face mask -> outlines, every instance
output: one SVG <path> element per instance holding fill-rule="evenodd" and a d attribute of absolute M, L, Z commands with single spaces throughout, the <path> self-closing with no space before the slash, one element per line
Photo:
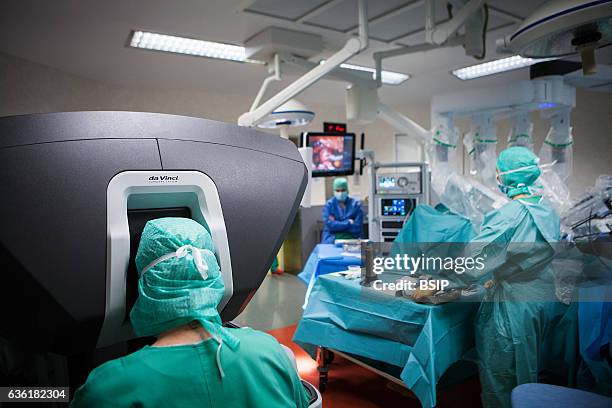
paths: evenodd
<path fill-rule="evenodd" d="M 149 270 L 158 264 L 162 262 L 175 257 L 178 258 L 182 258 L 186 256 L 189 251 L 194 258 L 194 263 L 198 271 L 205 281 L 208 277 L 208 266 L 203 260 L 200 251 L 204 251 L 204 249 L 197 248 L 190 245 L 184 245 L 179 248 L 174 252 L 169 253 L 162 256 L 153 261 L 142 269 L 141 276 Z"/>
<path fill-rule="evenodd" d="M 334 192 L 334 195 L 338 201 L 343 202 L 347 199 L 348 195 L 349 194 L 345 191 L 341 192 L 336 191 L 338 192 Z"/>

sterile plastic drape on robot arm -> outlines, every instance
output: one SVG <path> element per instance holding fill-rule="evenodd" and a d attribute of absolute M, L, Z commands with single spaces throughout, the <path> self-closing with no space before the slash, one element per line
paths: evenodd
<path fill-rule="evenodd" d="M 549 203 L 555 210 L 559 214 L 563 213 L 571 204 L 570 192 L 566 185 L 559 175 L 550 168 L 543 168 L 543 171 L 535 185 L 542 186 L 541 195 L 548 200 Z"/>
<path fill-rule="evenodd" d="M 564 213 L 571 205 L 570 193 L 565 182 L 572 173 L 573 163 L 573 144 L 572 129 L 570 125 L 570 108 L 564 108 L 549 112 L 543 113 L 543 116 L 548 116 L 550 119 L 551 126 L 539 152 L 540 164 L 545 167 L 550 166 L 549 168 L 545 168 L 538 181 L 538 185 L 542 186 L 542 196 L 546 198 L 554 209 L 560 214 Z M 568 230 L 569 226 L 562 222 L 562 230 Z"/>
<path fill-rule="evenodd" d="M 492 118 L 490 114 L 479 114 L 472 117 L 472 123 L 470 131 L 464 138 L 464 144 L 470 160 L 470 175 L 474 177 L 488 187 L 494 188 L 496 184 L 496 180 L 495 163 L 497 159 L 497 155 L 496 151 L 497 145 L 497 140 L 496 129 L 492 122 Z"/>
<path fill-rule="evenodd" d="M 455 126 L 452 118 L 438 118 L 432 130 L 431 139 L 427 148 L 431 170 L 431 184 L 433 189 L 438 196 L 441 196 L 445 189 L 446 184 L 450 175 L 456 171 L 458 158 L 457 149 L 459 138 L 459 132 Z"/>
<path fill-rule="evenodd" d="M 547 115 L 550 119 L 550 128 L 541 148 L 539 154 L 542 163 L 554 163 L 553 167 L 553 171 L 557 173 L 563 182 L 572 174 L 573 164 L 573 143 L 572 128 L 570 125 L 570 108 L 564 108 Z"/>
<path fill-rule="evenodd" d="M 428 150 L 432 173 L 431 181 L 433 189 L 440 198 L 440 202 L 448 207 L 452 212 L 468 217 L 474 226 L 475 232 L 479 230 L 484 218 L 485 214 L 504 205 L 509 200 L 493 188 L 470 176 L 458 174 L 457 169 L 459 133 L 451 116 L 436 116 Z M 495 128 L 491 122 L 491 116 L 482 114 L 478 116 L 474 122 L 473 130 L 467 137 L 466 148 L 470 151 L 473 147 L 476 158 L 474 165 L 477 177 L 495 184 L 496 141 Z M 474 137 L 478 132 L 478 138 Z"/>
<path fill-rule="evenodd" d="M 520 111 L 511 116 L 512 126 L 508 135 L 507 144 L 508 142 L 508 147 L 519 146 L 523 146 L 533 150 L 534 145 L 533 136 L 533 124 L 530 119 L 528 111 Z"/>
<path fill-rule="evenodd" d="M 440 202 L 455 213 L 462 215 L 470 219 L 475 231 L 478 232 L 486 214 L 492 210 L 500 208 L 510 200 L 495 189 L 489 188 L 476 180 L 454 173 L 448 177 L 444 192 L 440 195 Z"/>

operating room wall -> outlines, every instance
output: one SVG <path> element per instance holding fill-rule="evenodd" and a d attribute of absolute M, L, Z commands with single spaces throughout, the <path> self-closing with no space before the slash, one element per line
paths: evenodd
<path fill-rule="evenodd" d="M 63 111 L 110 110 L 145 111 L 185 115 L 235 123 L 239 115 L 248 110 L 254 95 L 232 94 L 198 91 L 182 91 L 155 89 L 129 88 L 107 84 L 81 77 L 6 54 L 0 53 L 0 116 Z M 378 161 L 392 161 L 394 157 L 393 144 L 394 129 L 380 121 L 366 126 L 349 125 L 349 130 L 357 134 L 366 133 L 366 148 L 375 150 Z M 303 131 L 322 131 L 322 121 L 346 121 L 345 107 L 329 105 L 303 100 L 316 114 L 315 119 L 309 126 L 290 130 L 290 135 L 298 135 Z M 351 193 L 364 199 L 368 190 L 368 178 L 364 177 L 349 177 Z M 322 204 L 326 201 L 325 179 L 315 179 L 312 200 L 313 205 Z M 411 115 L 423 125 L 428 125 L 429 117 L 428 106 L 423 106 L 415 110 L 401 109 L 403 113 Z"/>
<path fill-rule="evenodd" d="M 577 94 L 577 106 L 572 113 L 572 123 L 574 134 L 574 174 L 569 183 L 571 191 L 575 193 L 582 193 L 586 187 L 593 185 L 597 175 L 604 174 L 612 174 L 612 93 L 599 93 L 578 89 Z"/>
<path fill-rule="evenodd" d="M 2 97 L 0 101 L 0 116 L 10 115 L 62 111 L 97 110 L 125 110 L 158 112 L 208 118 L 228 122 L 235 122 L 239 114 L 248 108 L 250 101 L 243 96 L 210 92 L 180 91 L 119 87 L 91 80 L 5 54 L 0 53 L 0 89 Z"/>

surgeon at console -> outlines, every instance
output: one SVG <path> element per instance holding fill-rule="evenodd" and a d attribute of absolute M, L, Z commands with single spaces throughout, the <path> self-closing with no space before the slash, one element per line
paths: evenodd
<path fill-rule="evenodd" d="M 336 239 L 354 239 L 361 238 L 362 230 L 363 212 L 360 201 L 348 196 L 348 182 L 346 178 L 336 178 L 333 183 L 334 196 L 327 201 L 323 209 L 323 216 L 324 228 L 323 232 L 322 243 L 329 244 L 333 244 Z"/>
<path fill-rule="evenodd" d="M 73 407 L 137 406 L 142 407 L 165 406 L 174 407 L 307 407 L 309 400 L 292 362 L 280 344 L 271 336 L 249 328 L 233 329 L 223 327 L 217 308 L 224 293 L 224 285 L 211 238 L 207 230 L 195 221 L 181 218 L 164 218 L 147 222 L 136 257 L 136 264 L 139 274 L 138 297 L 130 315 L 132 326 L 137 336 L 157 336 L 155 343 L 127 356 L 106 363 L 91 372 L 85 384 L 77 390 L 72 403 Z"/>

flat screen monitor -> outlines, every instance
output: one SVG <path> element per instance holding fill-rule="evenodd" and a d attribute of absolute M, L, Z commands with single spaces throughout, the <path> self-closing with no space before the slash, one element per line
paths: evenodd
<path fill-rule="evenodd" d="M 398 198 L 382 198 L 381 201 L 381 215 L 384 216 L 405 217 L 411 213 L 415 205 L 414 199 Z"/>
<path fill-rule="evenodd" d="M 312 175 L 314 177 L 349 175 L 354 174 L 355 140 L 355 135 L 350 133 L 343 134 L 321 133 L 309 133 L 305 133 L 306 139 L 306 146 L 313 148 Z"/>

